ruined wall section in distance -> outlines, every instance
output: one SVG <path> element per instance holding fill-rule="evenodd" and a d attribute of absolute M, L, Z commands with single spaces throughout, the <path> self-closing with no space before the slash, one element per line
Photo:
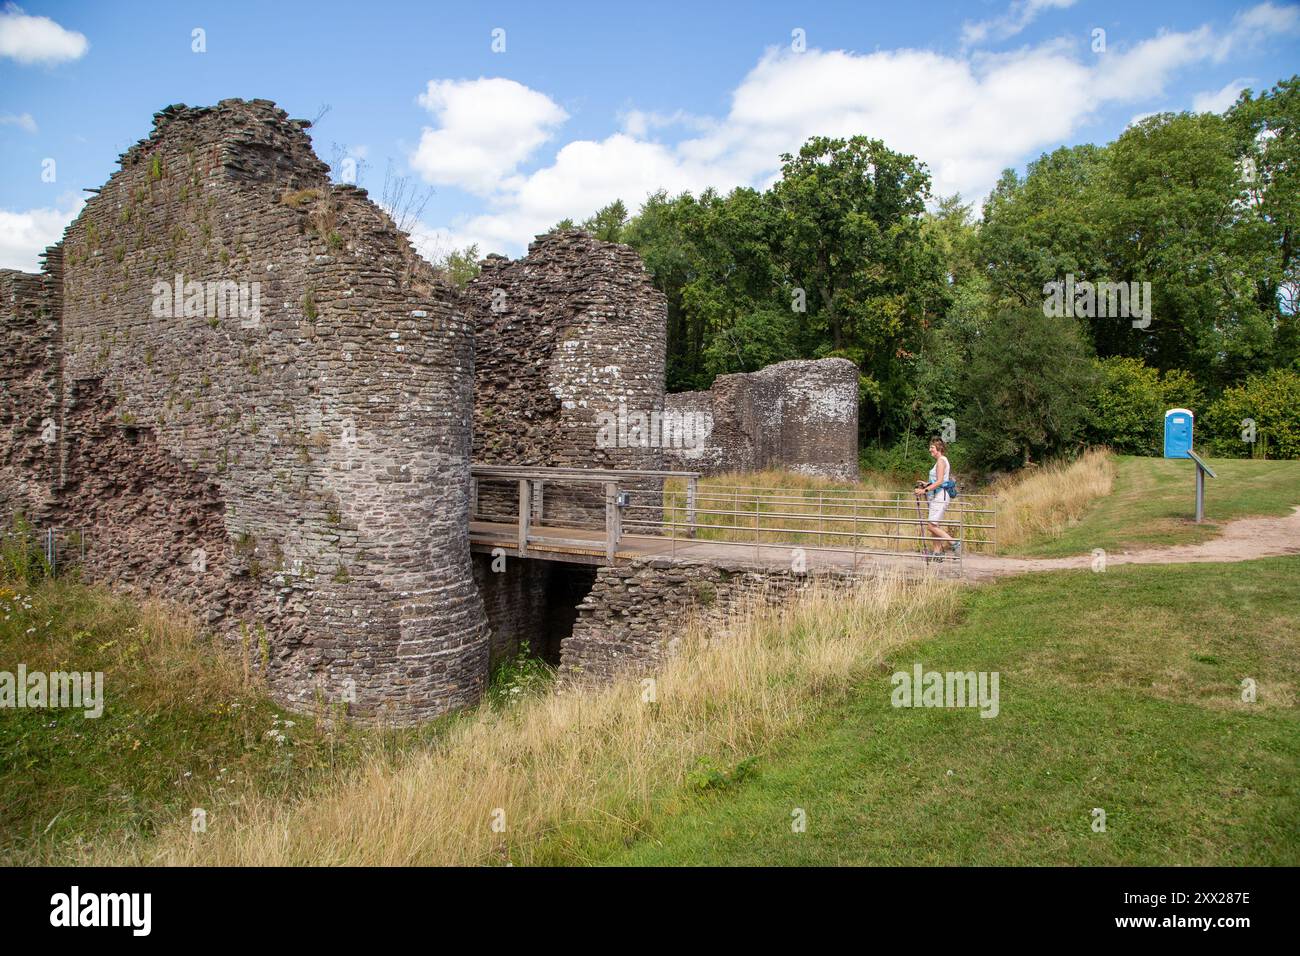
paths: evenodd
<path fill-rule="evenodd" d="M 357 714 L 405 722 L 476 701 L 487 677 L 485 615 L 472 578 L 467 536 L 473 352 L 472 328 L 458 311 L 455 293 L 435 278 L 390 220 L 358 188 L 331 185 L 300 122 L 265 101 L 226 100 L 211 108 L 169 107 L 156 115 L 153 133 L 122 156 L 122 165 L 67 231 L 63 244 L 63 376 L 59 520 L 86 528 L 88 569 L 97 577 L 188 602 L 263 667 L 273 690 L 290 704 L 348 700 Z"/>
<path fill-rule="evenodd" d="M 676 442 L 665 454 L 670 467 L 713 474 L 779 468 L 842 481 L 855 481 L 858 474 L 858 370 L 851 361 L 840 359 L 794 360 L 771 365 L 759 371 L 718 376 L 710 390 L 665 395 L 665 412 L 671 420 L 691 419 L 708 422 L 707 428 L 693 428 L 694 435 L 708 431 L 702 442 L 690 448 Z"/>

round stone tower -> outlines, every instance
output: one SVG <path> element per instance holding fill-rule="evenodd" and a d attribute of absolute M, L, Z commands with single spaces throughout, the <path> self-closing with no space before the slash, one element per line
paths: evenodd
<path fill-rule="evenodd" d="M 59 263 L 61 296 L 51 297 L 60 326 L 57 520 L 85 531 L 87 573 L 117 584 L 187 602 L 265 675 L 273 691 L 290 704 L 345 703 L 357 715 L 407 723 L 476 701 L 487 679 L 485 614 L 472 578 L 468 538 L 469 464 L 473 402 L 473 332 L 448 288 L 362 189 L 331 184 L 300 122 L 264 100 L 228 100 L 208 108 L 169 107 L 156 115 L 154 132 L 122 156 L 122 167 L 88 203 L 50 259 Z"/>

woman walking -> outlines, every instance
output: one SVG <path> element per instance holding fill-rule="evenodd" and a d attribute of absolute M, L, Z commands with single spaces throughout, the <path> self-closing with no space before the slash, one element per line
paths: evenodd
<path fill-rule="evenodd" d="M 950 465 L 946 455 L 946 443 L 937 436 L 929 442 L 929 452 L 935 463 L 929 472 L 928 482 L 918 482 L 914 492 L 919 498 L 923 493 L 928 499 L 927 529 L 938 543 L 931 557 L 942 561 L 946 543 L 948 551 L 955 552 L 960 545 L 944 529 L 940 523 L 951 498 L 949 491 L 952 486 Z"/>

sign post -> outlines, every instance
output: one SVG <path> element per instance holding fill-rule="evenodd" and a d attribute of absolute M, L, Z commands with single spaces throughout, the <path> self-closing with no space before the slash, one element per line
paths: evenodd
<path fill-rule="evenodd" d="M 1202 523 L 1204 515 L 1204 488 L 1206 475 L 1212 478 L 1218 478 L 1210 466 L 1189 448 L 1187 456 L 1191 458 L 1197 466 L 1196 477 L 1196 523 Z"/>

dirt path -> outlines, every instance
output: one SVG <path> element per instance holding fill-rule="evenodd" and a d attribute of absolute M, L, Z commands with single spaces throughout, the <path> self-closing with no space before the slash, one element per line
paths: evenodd
<path fill-rule="evenodd" d="M 1107 566 L 1125 564 L 1157 564 L 1231 562 L 1278 556 L 1300 554 L 1300 506 L 1288 516 L 1238 519 L 1227 523 L 1218 537 L 1195 545 L 1183 545 L 1123 552 L 1107 552 L 1105 558 Z M 966 556 L 963 561 L 964 576 L 975 581 L 1034 571 L 1091 568 L 1094 556 L 1088 554 L 1068 558 L 1024 559 L 977 555 Z"/>

